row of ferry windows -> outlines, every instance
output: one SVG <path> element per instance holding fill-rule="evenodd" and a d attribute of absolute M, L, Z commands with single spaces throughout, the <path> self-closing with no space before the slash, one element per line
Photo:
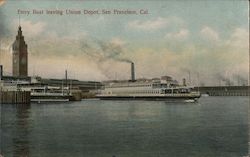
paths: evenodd
<path fill-rule="evenodd" d="M 147 93 L 154 94 L 159 94 L 162 92 L 158 91 L 154 91 L 148 90 L 150 91 L 116 91 L 112 93 L 117 93 L 128 94 L 132 94 L 130 93 L 137 94 L 142 94 L 143 92 L 143 94 Z"/>
<path fill-rule="evenodd" d="M 108 86 L 108 88 L 114 88 L 127 87 L 151 87 L 151 85 L 132 85 L 130 86 Z"/>

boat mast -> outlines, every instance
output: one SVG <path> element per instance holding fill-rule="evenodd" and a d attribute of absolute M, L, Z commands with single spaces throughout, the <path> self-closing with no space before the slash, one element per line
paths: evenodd
<path fill-rule="evenodd" d="M 199 78 L 199 72 L 197 72 L 198 86 L 197 84 L 198 92 L 199 92 L 200 81 Z"/>

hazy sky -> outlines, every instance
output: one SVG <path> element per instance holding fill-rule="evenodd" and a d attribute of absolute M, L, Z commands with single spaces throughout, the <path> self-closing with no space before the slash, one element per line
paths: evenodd
<path fill-rule="evenodd" d="M 194 0 L 182 1 L 153 1 L 148 0 L 136 1 L 116 1 L 112 0 L 80 1 L 55 1 L 33 1 L 29 0 L 23 1 L 6 1 L 0 0 L 0 30 L 1 49 L 0 62 L 5 66 L 5 74 L 11 74 L 11 55 L 10 46 L 14 41 L 18 25 L 18 10 L 28 10 L 32 13 L 28 15 L 20 14 L 20 21 L 26 41 L 28 45 L 29 59 L 29 75 L 38 75 L 45 77 L 62 78 L 64 75 L 64 70 L 68 69 L 69 76 L 76 79 L 87 80 L 128 79 L 130 74 L 130 64 L 120 61 L 127 60 L 135 61 L 136 69 L 136 78 L 143 77 L 149 78 L 165 75 L 170 75 L 180 81 L 183 77 L 187 78 L 190 71 L 192 83 L 196 85 L 198 81 L 207 85 L 224 83 L 229 79 L 236 84 L 248 79 L 249 59 L 248 1 L 229 0 L 217 1 L 213 0 L 201 1 Z M 134 15 L 106 15 L 102 14 L 96 15 L 88 15 L 84 14 L 78 15 L 46 15 L 46 10 L 64 10 L 73 10 L 112 10 L 134 10 L 138 12 L 140 9 L 148 10 L 149 14 L 144 15 L 140 14 Z M 42 15 L 36 15 L 32 14 L 33 9 L 45 11 Z"/>

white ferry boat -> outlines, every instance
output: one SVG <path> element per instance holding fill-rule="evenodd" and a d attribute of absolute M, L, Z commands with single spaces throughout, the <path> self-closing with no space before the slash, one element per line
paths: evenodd
<path fill-rule="evenodd" d="M 174 101 L 179 101 L 192 102 L 197 101 L 200 97 L 201 95 L 199 91 L 194 91 L 194 88 L 189 86 L 182 85 L 178 85 L 176 81 L 176 83 L 172 81 L 168 82 L 167 80 L 163 80 L 159 79 L 161 80 L 139 81 L 127 81 L 115 83 L 115 82 L 108 83 L 102 88 L 104 89 L 99 90 L 96 96 L 96 97 L 101 99 L 104 100 L 153 100 Z"/>
<path fill-rule="evenodd" d="M 29 83 L 25 84 L 18 84 L 18 89 L 24 91 L 30 91 L 30 101 L 33 102 L 39 102 L 37 103 L 46 102 L 67 102 L 73 100 L 73 96 L 68 87 L 59 87 L 55 86 L 41 85 L 32 83 Z"/>
<path fill-rule="evenodd" d="M 72 94 L 70 93 L 68 88 L 66 87 L 63 89 L 62 89 L 59 87 L 46 86 L 42 86 L 40 87 L 32 87 L 30 88 L 31 92 L 31 102 L 39 102 L 37 103 L 46 102 L 67 102 L 71 100 L 72 98 Z"/>

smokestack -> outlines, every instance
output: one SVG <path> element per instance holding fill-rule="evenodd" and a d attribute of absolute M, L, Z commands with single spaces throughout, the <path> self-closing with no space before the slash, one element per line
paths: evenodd
<path fill-rule="evenodd" d="M 65 77 L 66 87 L 68 87 L 68 81 L 67 70 L 65 70 Z"/>
<path fill-rule="evenodd" d="M 134 64 L 135 63 L 131 62 L 131 81 L 135 81 L 135 71 Z"/>
<path fill-rule="evenodd" d="M 4 66 L 0 65 L 0 80 L 2 80 L 3 74 L 3 67 Z"/>
<path fill-rule="evenodd" d="M 183 78 L 183 86 L 186 86 L 186 80 L 187 79 Z"/>

